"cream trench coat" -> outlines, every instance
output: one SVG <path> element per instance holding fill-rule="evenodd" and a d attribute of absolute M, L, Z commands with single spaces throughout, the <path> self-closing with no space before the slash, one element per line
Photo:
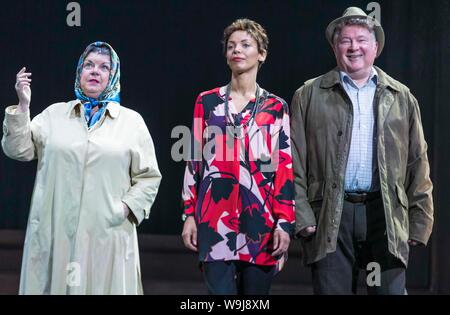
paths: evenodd
<path fill-rule="evenodd" d="M 148 217 L 161 180 L 152 140 L 143 118 L 136 112 L 114 103 L 109 103 L 102 118 L 89 131 L 84 116 L 84 110 L 79 101 L 52 104 L 30 122 L 29 113 L 16 113 L 16 105 L 6 108 L 3 130 L 2 147 L 7 156 L 22 161 L 38 160 L 37 171 L 25 240 L 20 283 L 20 294 L 142 294 L 139 255 L 136 227 L 143 219 Z M 137 219 L 135 223 L 125 217 L 122 203 L 127 204 Z"/>

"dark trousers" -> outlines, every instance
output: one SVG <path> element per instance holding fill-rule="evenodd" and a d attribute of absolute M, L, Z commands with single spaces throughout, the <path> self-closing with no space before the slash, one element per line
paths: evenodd
<path fill-rule="evenodd" d="M 406 294 L 405 285 L 405 265 L 388 251 L 388 246 L 384 210 L 381 197 L 367 203 L 350 203 L 345 200 L 339 229 L 336 252 L 327 254 L 325 258 L 311 265 L 312 273 L 314 294 L 355 294 L 357 288 L 359 269 L 365 269 L 368 280 L 374 280 L 374 269 L 370 263 L 377 263 L 379 267 L 379 282 L 366 281 L 368 294 L 372 295 L 379 294 L 386 294 L 401 295 Z M 366 270 L 369 265 L 370 271 Z"/>
<path fill-rule="evenodd" d="M 260 266 L 240 261 L 218 261 L 216 262 L 207 262 L 202 264 L 204 278 L 209 294 L 216 295 L 269 295 L 271 285 L 275 270 L 275 266 Z"/>

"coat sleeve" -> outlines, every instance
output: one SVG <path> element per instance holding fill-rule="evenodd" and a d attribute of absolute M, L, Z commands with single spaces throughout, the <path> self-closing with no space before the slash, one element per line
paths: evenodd
<path fill-rule="evenodd" d="M 408 162 L 404 186 L 408 197 L 409 213 L 409 227 L 410 234 L 409 238 L 420 242 L 426 245 L 432 232 L 433 222 L 433 205 L 432 192 L 433 186 L 430 177 L 430 169 L 427 154 L 427 144 L 424 137 L 419 106 L 417 101 L 411 93 L 410 95 L 411 110 L 410 117 Z"/>
<path fill-rule="evenodd" d="M 3 125 L 3 135 L 1 143 L 3 151 L 9 157 L 21 161 L 30 161 L 37 158 L 38 154 L 39 143 L 41 142 L 44 119 L 43 118 L 44 112 L 38 115 L 30 122 L 30 111 L 22 113 L 16 111 L 17 105 L 6 107 Z"/>
<path fill-rule="evenodd" d="M 205 127 L 204 116 L 204 110 L 202 102 L 202 96 L 200 93 L 195 103 L 193 123 L 191 131 L 190 152 L 188 159 L 186 162 L 185 172 L 183 184 L 182 197 L 184 212 L 185 216 L 193 216 L 195 213 L 195 208 L 197 201 L 199 184 L 201 180 L 202 160 L 202 153 L 204 141 L 203 140 L 203 132 Z"/>
<path fill-rule="evenodd" d="M 274 193 L 273 210 L 276 221 L 276 229 L 283 230 L 291 235 L 293 235 L 295 224 L 294 189 L 293 179 L 292 160 L 290 133 L 290 122 L 288 105 L 283 101 L 281 124 L 272 140 L 272 148 L 275 148 L 272 154 L 277 164 L 274 177 Z"/>
<path fill-rule="evenodd" d="M 292 149 L 294 176 L 295 198 L 295 206 L 296 220 L 295 235 L 308 226 L 316 226 L 316 220 L 313 212 L 308 200 L 307 190 L 308 186 L 307 177 L 307 146 L 305 124 L 306 120 L 304 116 L 302 95 L 304 92 L 305 85 L 295 92 L 291 105 L 291 133 Z"/>
<path fill-rule="evenodd" d="M 131 186 L 127 193 L 123 196 L 122 200 L 130 208 L 137 220 L 138 224 L 149 217 L 151 207 L 156 197 L 162 177 L 158 167 L 153 141 L 145 123 L 140 114 L 136 122 L 137 130 L 137 137 L 134 141 L 135 144 L 131 151 L 131 164 L 130 168 Z"/>

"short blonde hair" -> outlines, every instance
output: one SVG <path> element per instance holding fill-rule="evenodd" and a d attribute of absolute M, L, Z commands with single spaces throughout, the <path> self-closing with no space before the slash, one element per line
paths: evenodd
<path fill-rule="evenodd" d="M 269 41 L 266 30 L 258 23 L 252 20 L 245 18 L 241 19 L 237 19 L 231 24 L 225 28 L 223 35 L 223 51 L 224 55 L 226 54 L 228 41 L 230 37 L 234 32 L 239 31 L 245 31 L 253 37 L 257 43 L 259 53 L 264 53 L 264 52 L 268 53 L 268 49 Z"/>

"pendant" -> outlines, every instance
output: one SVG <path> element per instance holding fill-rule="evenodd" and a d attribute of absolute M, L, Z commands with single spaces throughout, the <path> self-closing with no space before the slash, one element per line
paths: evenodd
<path fill-rule="evenodd" d="M 238 139 L 240 140 L 245 138 L 245 133 L 246 135 L 245 128 L 242 127 L 244 126 L 238 126 L 231 125 L 227 126 L 227 133 L 231 135 L 236 139 Z"/>

